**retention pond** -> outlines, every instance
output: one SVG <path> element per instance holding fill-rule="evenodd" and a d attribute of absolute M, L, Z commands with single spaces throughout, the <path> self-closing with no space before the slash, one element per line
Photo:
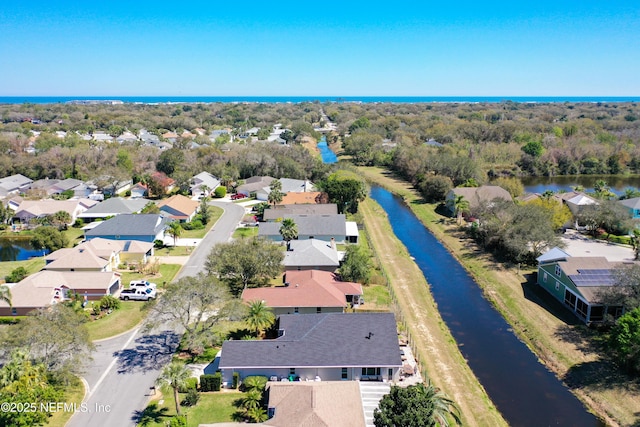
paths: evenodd
<path fill-rule="evenodd" d="M 603 423 L 587 410 L 583 405 L 554 374 L 545 368 L 527 346 L 516 337 L 509 325 L 484 297 L 479 286 L 460 264 L 432 234 L 420 222 L 402 200 L 379 186 L 372 186 L 371 197 L 379 203 L 386 212 L 395 234 L 407 248 L 429 283 L 440 313 L 454 337 L 463 355 L 492 400 L 509 424 L 513 426 L 562 426 L 603 427 Z"/>

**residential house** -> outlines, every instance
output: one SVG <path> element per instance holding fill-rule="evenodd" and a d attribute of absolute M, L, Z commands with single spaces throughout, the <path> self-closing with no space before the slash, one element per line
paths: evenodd
<path fill-rule="evenodd" d="M 121 214 L 101 223 L 95 227 L 89 230 L 85 231 L 85 240 L 91 240 L 98 237 L 113 240 L 135 240 L 152 243 L 156 240 L 164 240 L 164 231 L 170 221 L 170 219 L 158 214 Z"/>
<path fill-rule="evenodd" d="M 640 219 L 640 197 L 635 197 L 637 198 L 633 198 L 621 200 L 620 199 L 619 203 L 628 209 L 631 217 L 634 219 Z"/>
<path fill-rule="evenodd" d="M 224 383 L 231 384 L 234 372 L 238 372 L 241 379 L 253 375 L 261 375 L 276 379 L 288 379 L 333 381 L 348 380 L 398 381 L 402 364 L 397 333 L 395 317 L 393 313 L 323 313 L 303 315 L 284 314 L 279 317 L 278 322 L 279 337 L 275 339 L 255 340 L 236 340 L 223 342 L 219 365 Z"/>
<path fill-rule="evenodd" d="M 128 214 L 139 213 L 145 207 L 149 200 L 143 198 L 127 199 L 116 197 L 105 200 L 97 204 L 77 216 L 87 222 L 91 222 L 98 219 L 103 219 L 123 214 Z"/>
<path fill-rule="evenodd" d="M 220 180 L 211 174 L 205 171 L 204 171 L 194 176 L 191 180 L 190 192 L 192 196 L 209 196 L 220 184 Z"/>
<path fill-rule="evenodd" d="M 111 272 L 97 272 L 93 271 L 83 272 L 76 272 L 43 270 L 27 277 L 17 284 L 9 285 L 12 296 L 12 308 L 4 302 L 0 302 L 0 315 L 4 316 L 17 315 L 25 315 L 34 310 L 51 306 L 68 298 L 71 291 L 90 300 L 98 300 L 103 296 L 116 294 L 122 287 L 119 273 Z"/>
<path fill-rule="evenodd" d="M 617 317 L 623 313 L 623 306 L 607 306 L 602 303 L 600 296 L 601 292 L 611 287 L 615 283 L 612 271 L 621 263 L 611 262 L 604 257 L 574 257 L 558 248 L 554 248 L 537 258 L 538 264 L 537 283 L 559 301 L 567 307 L 582 321 L 586 324 L 603 321 L 606 314 Z"/>
<path fill-rule="evenodd" d="M 343 313 L 345 309 L 360 305 L 362 301 L 363 290 L 359 283 L 349 282 L 342 282 L 334 273 L 320 270 L 305 270 L 303 271 L 287 271 L 284 277 L 285 286 L 272 287 L 246 288 L 242 294 L 242 300 L 248 303 L 252 301 L 263 301 L 265 305 L 271 308 L 276 316 L 288 314 Z"/>
<path fill-rule="evenodd" d="M 68 225 L 73 224 L 78 216 L 85 211 L 99 202 L 88 199 L 77 199 L 61 200 L 46 199 L 42 200 L 23 200 L 15 211 L 14 218 L 25 224 L 36 218 L 41 218 L 53 215 L 60 211 L 66 212 L 71 216 L 71 221 Z"/>
<path fill-rule="evenodd" d="M 264 210 L 263 217 L 263 221 L 278 221 L 287 215 L 324 215 L 322 214 L 334 215 L 338 214 L 337 204 L 283 204 L 274 206 Z M 317 194 L 323 194 L 321 193 L 289 193 L 286 197 L 294 194 L 298 195 Z"/>
<path fill-rule="evenodd" d="M 245 180 L 244 184 L 238 186 L 236 190 L 237 194 L 242 194 L 248 197 L 255 195 L 259 192 L 261 193 L 261 198 L 257 200 L 262 200 L 266 201 L 268 196 L 268 192 L 264 189 L 269 187 L 271 183 L 275 178 L 267 176 L 255 176 L 249 178 Z"/>
<path fill-rule="evenodd" d="M 572 213 L 573 215 L 577 215 L 581 213 L 585 206 L 594 205 L 599 204 L 597 200 L 585 194 L 581 193 L 569 199 L 564 199 L 566 204 Z"/>
<path fill-rule="evenodd" d="M 174 132 L 173 132 L 170 131 L 163 134 L 162 135 L 163 138 L 168 141 L 172 143 L 172 144 L 176 142 L 178 138 L 178 135 Z"/>
<path fill-rule="evenodd" d="M 151 174 L 150 178 L 159 184 L 163 188 L 165 193 L 169 193 L 173 189 L 175 185 L 175 179 L 168 177 L 165 173 L 158 171 Z"/>
<path fill-rule="evenodd" d="M 317 239 L 310 239 L 306 240 L 290 240 L 288 249 L 285 253 L 283 261 L 286 271 L 295 270 L 322 270 L 330 272 L 335 272 L 339 266 L 341 257 L 337 249 L 334 241 L 328 242 Z"/>
<path fill-rule="evenodd" d="M 283 218 L 292 219 L 298 228 L 298 240 L 311 239 L 317 239 L 329 242 L 334 239 L 336 243 L 343 243 L 348 242 L 357 243 L 359 232 L 355 223 L 348 225 L 344 214 L 324 214 L 320 215 L 283 215 Z M 259 235 L 276 242 L 283 241 L 279 231 L 282 223 L 276 222 L 263 222 L 259 224 Z"/>
<path fill-rule="evenodd" d="M 89 198 L 90 195 L 98 193 L 97 186 L 88 184 L 80 180 L 69 178 L 57 182 L 49 187 L 46 192 L 51 195 L 56 194 L 60 194 L 69 191 L 73 191 L 73 197 L 85 198 Z"/>
<path fill-rule="evenodd" d="M 128 143 L 134 143 L 138 141 L 138 137 L 136 135 L 129 131 L 124 131 L 121 135 L 116 138 L 116 142 L 121 143 L 119 144 Z"/>
<path fill-rule="evenodd" d="M 95 131 L 92 136 L 94 141 L 101 142 L 110 143 L 114 141 L 114 137 L 109 134 L 105 132 L 99 131 Z"/>
<path fill-rule="evenodd" d="M 130 178 L 127 180 L 116 181 L 113 183 L 107 185 L 102 188 L 103 193 L 112 196 L 121 195 L 125 193 L 126 191 L 131 189 L 133 182 Z"/>
<path fill-rule="evenodd" d="M 194 217 L 199 209 L 200 203 L 184 196 L 178 194 L 162 200 L 157 203 L 157 205 L 162 213 L 166 216 L 174 220 L 181 222 L 190 222 Z"/>
<path fill-rule="evenodd" d="M 457 187 L 449 191 L 446 196 L 445 203 L 448 209 L 452 215 L 455 214 L 455 209 L 454 202 L 457 196 L 463 196 L 468 203 L 471 216 L 483 205 L 488 205 L 497 200 L 509 201 L 512 202 L 513 200 L 509 192 L 498 186 L 484 185 L 479 187 Z"/>
<path fill-rule="evenodd" d="M 6 177 L 0 179 L 0 198 L 6 197 L 10 195 L 16 195 L 29 189 L 33 181 L 33 180 L 20 174 L 17 174 Z"/>
<path fill-rule="evenodd" d="M 268 414 L 271 418 L 262 424 L 266 426 L 281 427 L 297 427 L 301 426 L 314 427 L 365 427 L 365 420 L 359 383 L 352 381 L 338 381 L 280 382 L 268 382 L 266 389 L 268 397 Z"/>
<path fill-rule="evenodd" d="M 132 186 L 130 190 L 131 192 L 131 198 L 134 199 L 143 198 L 149 195 L 149 191 L 148 186 L 140 182 L 138 182 Z"/>
<path fill-rule="evenodd" d="M 317 204 L 329 204 L 328 194 L 321 192 L 311 191 L 309 192 L 289 192 L 284 195 L 282 200 L 278 205 L 294 205 Z M 329 213 L 337 213 L 337 208 L 335 212 L 326 212 Z"/>
<path fill-rule="evenodd" d="M 284 178 L 280 178 L 279 180 L 283 189 L 279 190 L 285 195 L 292 193 L 297 193 L 314 192 L 315 188 L 314 184 L 307 180 L 303 180 Z M 270 185 L 269 185 L 255 191 L 255 195 L 256 199 L 266 201 L 271 191 Z M 307 198 L 311 200 L 311 197 Z"/>

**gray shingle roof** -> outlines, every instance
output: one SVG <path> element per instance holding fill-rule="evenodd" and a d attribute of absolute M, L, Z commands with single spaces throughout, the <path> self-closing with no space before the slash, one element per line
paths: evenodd
<path fill-rule="evenodd" d="M 121 214 L 104 222 L 92 229 L 86 232 L 86 237 L 99 236 L 121 235 L 124 236 L 140 236 L 157 235 L 170 221 L 169 219 L 157 214 Z"/>
<path fill-rule="evenodd" d="M 284 215 L 308 214 L 336 214 L 338 213 L 336 204 L 298 204 L 296 205 L 283 205 L 280 207 L 265 209 L 263 216 L 264 221 L 274 220 L 286 216 Z"/>
<path fill-rule="evenodd" d="M 110 198 L 94 206 L 79 216 L 82 217 L 88 218 L 95 217 L 100 217 L 109 215 L 128 214 L 135 213 L 141 211 L 150 200 L 144 199 L 134 199 Z"/>
<path fill-rule="evenodd" d="M 325 314 L 281 315 L 279 319 L 280 329 L 284 331 L 284 335 L 274 340 L 246 341 L 227 341 L 223 344 L 220 369 L 262 367 L 279 368 L 302 367 L 352 367 L 369 366 L 374 367 L 401 366 L 401 361 L 394 313 L 327 313 Z"/>
<path fill-rule="evenodd" d="M 346 218 L 344 214 L 337 214 L 333 215 L 327 214 L 321 215 L 283 215 L 283 218 L 289 218 L 293 220 L 297 226 L 299 235 L 320 236 L 346 236 Z M 279 230 L 282 224 L 278 222 L 264 222 L 259 224 L 259 236 L 276 236 L 280 234 Z"/>
<path fill-rule="evenodd" d="M 299 267 L 318 266 L 339 267 L 339 257 L 337 252 L 331 245 L 325 241 L 313 239 L 307 240 L 292 240 L 290 243 L 290 250 L 285 252 L 283 263 L 286 267 Z"/>
<path fill-rule="evenodd" d="M 637 198 L 633 198 L 621 200 L 620 199 L 619 203 L 628 208 L 633 209 L 640 209 L 640 197 L 635 197 Z"/>

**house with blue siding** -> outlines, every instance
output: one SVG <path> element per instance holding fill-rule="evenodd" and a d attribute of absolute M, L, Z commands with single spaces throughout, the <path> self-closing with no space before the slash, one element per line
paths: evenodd
<path fill-rule="evenodd" d="M 640 197 L 635 198 L 620 200 L 619 203 L 624 206 L 628 209 L 630 214 L 633 219 L 640 219 Z"/>
<path fill-rule="evenodd" d="M 136 240 L 146 242 L 151 242 L 164 239 L 164 232 L 171 220 L 164 216 L 157 214 L 122 214 L 101 223 L 97 226 L 89 230 L 85 230 L 85 239 L 90 240 L 98 237 L 113 240 Z"/>
<path fill-rule="evenodd" d="M 622 263 L 609 261 L 604 257 L 574 257 L 556 247 L 537 258 L 538 266 L 537 283 L 556 299 L 562 303 L 582 321 L 587 324 L 605 321 L 606 314 L 618 318 L 623 312 L 623 306 L 607 306 L 601 302 L 601 293 L 615 284 L 614 270 Z"/>

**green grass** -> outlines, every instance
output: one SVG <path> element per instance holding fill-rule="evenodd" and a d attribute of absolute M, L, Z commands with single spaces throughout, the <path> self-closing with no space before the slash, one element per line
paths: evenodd
<path fill-rule="evenodd" d="M 65 402 L 70 403 L 76 403 L 77 407 L 79 408 L 84 396 L 85 391 L 84 386 L 80 380 L 77 380 L 65 389 Z M 69 420 L 73 416 L 73 411 L 59 411 L 52 414 L 45 426 L 50 427 L 64 427 Z"/>
<path fill-rule="evenodd" d="M 232 403 L 243 395 L 241 392 L 208 392 L 200 394 L 201 398 L 197 405 L 193 407 L 181 407 L 181 412 L 187 416 L 187 427 L 196 427 L 201 424 L 208 424 L 226 422 L 233 422 L 232 415 L 238 410 Z M 138 425 L 142 427 L 164 427 L 171 418 L 176 415 L 175 408 L 175 403 L 172 390 L 163 388 L 162 392 L 164 401 L 161 406 L 158 401 L 152 401 L 145 410 L 141 420 Z M 182 400 L 186 395 L 181 393 L 178 397 Z"/>
<path fill-rule="evenodd" d="M 211 217 L 205 228 L 197 230 L 185 230 L 181 233 L 180 238 L 187 239 L 199 239 L 203 238 L 206 234 L 215 224 L 224 212 L 222 208 L 211 206 L 209 208 Z"/>
<path fill-rule="evenodd" d="M 69 227 L 67 230 L 63 231 L 63 234 L 68 238 L 69 242 L 69 243 L 68 247 L 72 247 L 77 244 L 81 242 L 84 238 L 84 232 L 85 231 L 80 228 Z"/>
<path fill-rule="evenodd" d="M 232 236 L 235 239 L 242 238 L 246 238 L 256 236 L 258 235 L 258 231 L 259 227 L 240 227 L 242 228 L 237 228 L 234 232 Z"/>
<path fill-rule="evenodd" d="M 167 283 L 171 283 L 182 265 L 174 264 L 161 264 L 157 275 L 145 275 L 132 271 L 122 272 L 121 280 L 124 287 L 127 288 L 132 280 L 137 280 L 144 279 L 157 284 L 159 287 L 163 287 Z"/>
<path fill-rule="evenodd" d="M 183 246 L 178 246 L 174 247 L 172 246 L 168 246 L 160 249 L 154 249 L 154 256 L 190 256 L 193 251 L 193 247 Z"/>
<path fill-rule="evenodd" d="M 88 322 L 86 325 L 91 341 L 111 337 L 129 330 L 133 328 L 143 320 L 145 313 L 142 309 L 144 302 L 140 301 L 121 301 L 121 305 L 119 309 L 97 320 Z"/>
<path fill-rule="evenodd" d="M 364 285 L 363 288 L 365 303 L 361 308 L 366 309 L 372 306 L 370 304 L 375 304 L 378 309 L 390 308 L 391 300 L 388 289 L 386 285 L 368 284 L 370 285 Z"/>
<path fill-rule="evenodd" d="M 45 264 L 44 258 L 40 257 L 28 260 L 22 261 L 8 261 L 0 262 L 0 282 L 4 281 L 5 276 L 9 275 L 13 270 L 19 267 L 24 267 L 27 271 L 29 275 L 41 270 Z"/>

